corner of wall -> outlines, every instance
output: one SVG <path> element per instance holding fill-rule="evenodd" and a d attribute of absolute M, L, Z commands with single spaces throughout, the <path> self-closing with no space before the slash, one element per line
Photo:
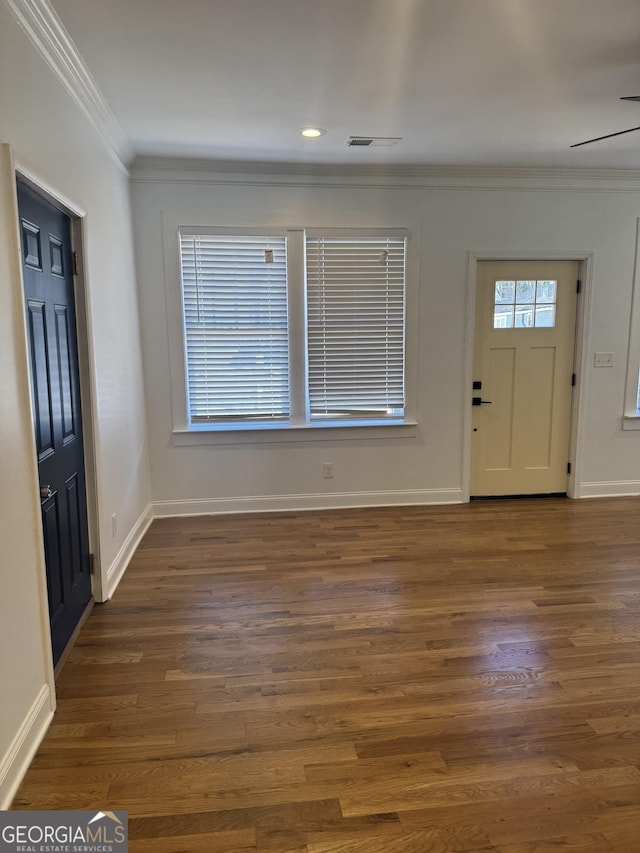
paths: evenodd
<path fill-rule="evenodd" d="M 5 755 L 0 759 L 0 809 L 5 810 L 9 808 L 23 778 L 53 718 L 55 707 L 55 696 L 51 686 L 45 683 L 40 690 L 20 728 L 14 737 L 9 749 Z"/>
<path fill-rule="evenodd" d="M 103 595 L 99 600 L 104 602 L 110 599 L 115 592 L 137 548 L 153 519 L 153 506 L 149 502 L 129 533 L 113 561 L 103 576 Z"/>

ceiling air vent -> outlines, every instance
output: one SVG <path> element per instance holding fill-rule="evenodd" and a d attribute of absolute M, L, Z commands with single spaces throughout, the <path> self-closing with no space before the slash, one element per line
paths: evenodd
<path fill-rule="evenodd" d="M 401 137 L 383 137 L 361 136 L 350 136 L 346 143 L 348 147 L 387 147 L 395 145 L 401 141 Z"/>

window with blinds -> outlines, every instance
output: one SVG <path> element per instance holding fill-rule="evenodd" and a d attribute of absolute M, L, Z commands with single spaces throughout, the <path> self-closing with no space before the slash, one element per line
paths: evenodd
<path fill-rule="evenodd" d="M 180 233 L 180 247 L 188 412 L 190 426 L 210 423 L 287 421 L 289 412 L 287 284 L 286 265 L 286 238 L 282 236 L 228 236 L 220 234 Z"/>
<path fill-rule="evenodd" d="M 398 419 L 403 417 L 405 404 L 405 240 L 386 238 L 348 238 L 306 237 L 306 250 L 308 407 L 310 420 L 329 420 Z"/>
<path fill-rule="evenodd" d="M 188 428 L 201 429 L 288 427 L 398 423 L 405 419 L 405 232 L 370 229 L 347 231 L 294 230 L 267 236 L 185 226 L 179 234 Z"/>

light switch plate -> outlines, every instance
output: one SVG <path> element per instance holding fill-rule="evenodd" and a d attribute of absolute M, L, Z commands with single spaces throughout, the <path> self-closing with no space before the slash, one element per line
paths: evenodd
<path fill-rule="evenodd" d="M 606 352 L 596 352 L 594 355 L 594 367 L 613 367 L 614 361 L 614 353 Z"/>

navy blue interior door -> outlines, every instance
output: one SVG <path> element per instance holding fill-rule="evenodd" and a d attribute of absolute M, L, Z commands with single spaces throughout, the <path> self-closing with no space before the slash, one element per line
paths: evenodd
<path fill-rule="evenodd" d="M 19 181 L 18 193 L 26 315 L 28 333 L 35 435 L 40 479 L 40 493 L 54 664 L 58 661 L 91 597 L 91 587 L 84 458 L 80 397 L 72 256 L 69 218 Z"/>

